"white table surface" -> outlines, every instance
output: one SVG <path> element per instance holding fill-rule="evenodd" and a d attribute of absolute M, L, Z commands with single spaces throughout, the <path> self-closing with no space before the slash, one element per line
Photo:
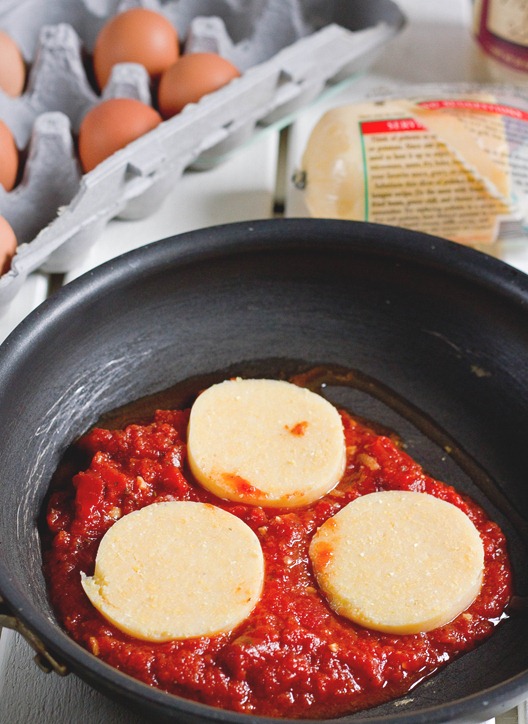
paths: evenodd
<path fill-rule="evenodd" d="M 306 215 L 301 196 L 291 183 L 291 176 L 299 161 L 305 141 L 315 121 L 327 107 L 355 100 L 374 89 L 393 87 L 400 83 L 441 81 L 446 82 L 485 80 L 470 34 L 471 0 L 397 0 L 408 19 L 407 27 L 383 52 L 369 72 L 335 95 L 302 112 L 280 141 L 278 131 L 264 133 L 256 141 L 241 149 L 222 165 L 211 170 L 184 174 L 156 213 L 141 221 L 111 221 L 85 260 L 63 279 L 64 283 L 93 267 L 117 255 L 146 243 L 192 229 L 240 220 L 272 217 L 282 207 L 286 216 Z M 32 653 L 25 641 L 11 631 L 4 629 L 0 636 L 0 722 L 12 724 L 41 722 L 99 724 L 139 723 L 144 720 L 100 695 L 73 675 L 62 678 L 56 675 L 41 673 L 32 660 Z M 36 273 L 30 276 L 8 310 L 0 319 L 0 342 L 50 291 L 50 281 L 44 274 Z M 500 250 L 500 258 L 528 273 L 528 245 L 512 243 Z M 497 718 L 497 724 L 528 724 L 526 707 L 522 706 Z"/>

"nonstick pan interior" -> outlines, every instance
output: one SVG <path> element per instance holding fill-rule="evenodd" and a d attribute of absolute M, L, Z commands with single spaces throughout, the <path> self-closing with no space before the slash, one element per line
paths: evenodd
<path fill-rule="evenodd" d="M 528 414 L 528 285 L 526 276 L 486 255 L 426 235 L 368 224 L 314 220 L 279 220 L 245 223 L 197 231 L 144 247 L 106 264 L 65 287 L 34 312 L 0 347 L 0 560 L 0 591 L 12 609 L 63 661 L 92 684 L 141 708 L 151 716 L 173 717 L 179 721 L 249 721 L 249 717 L 212 709 L 155 691 L 111 669 L 78 647 L 59 629 L 48 603 L 42 572 L 37 520 L 53 472 L 68 445 L 107 411 L 191 377 L 221 377 L 227 374 L 283 376 L 318 366 L 327 377 L 325 395 L 334 402 L 397 432 L 406 441 L 410 453 L 432 474 L 473 495 L 504 528 L 508 536 L 516 575 L 516 609 L 486 642 L 414 689 L 406 699 L 348 717 L 350 721 L 438 722 L 451 720 L 480 721 L 518 702 L 528 691 L 528 617 L 526 612 L 528 487 L 526 483 Z"/>

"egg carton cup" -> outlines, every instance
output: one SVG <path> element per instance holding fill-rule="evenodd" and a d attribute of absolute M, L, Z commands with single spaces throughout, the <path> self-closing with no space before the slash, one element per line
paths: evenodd
<path fill-rule="evenodd" d="M 328 87 L 364 71 L 390 39 L 404 26 L 404 17 L 392 0 L 372 0 L 347 4 L 325 0 L 177 0 L 116 3 L 109 0 L 21 0 L 4 2 L 0 10 L 0 27 L 14 37 L 31 69 L 26 88 L 21 97 L 12 98 L 0 92 L 0 117 L 11 129 L 23 157 L 23 176 L 11 193 L 0 187 L 0 213 L 11 223 L 20 242 L 10 270 L 0 278 L 0 313 L 5 310 L 31 272 L 66 273 L 82 259 L 112 218 L 143 218 L 156 210 L 187 168 L 205 169 L 216 165 L 266 127 L 286 123 L 294 113 L 319 96 Z M 135 98 L 152 105 L 150 81 L 144 67 L 129 62 L 115 66 L 107 85 L 99 95 L 91 82 L 88 58 L 100 29 L 110 16 L 126 8 L 139 6 L 159 11 L 172 21 L 184 42 L 184 52 L 216 52 L 232 61 L 240 70 L 242 75 L 184 110 L 107 159 L 89 173 L 83 174 L 76 155 L 75 139 L 84 113 L 104 99 L 115 97 Z"/>

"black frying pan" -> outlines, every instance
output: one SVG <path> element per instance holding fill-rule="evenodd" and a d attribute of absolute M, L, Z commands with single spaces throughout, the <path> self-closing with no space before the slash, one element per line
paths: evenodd
<path fill-rule="evenodd" d="M 413 690 L 403 703 L 390 703 L 345 719 L 356 722 L 442 722 L 452 720 L 480 721 L 509 708 L 528 695 L 527 543 L 528 493 L 528 277 L 488 256 L 426 235 L 374 225 L 316 220 L 277 220 L 232 225 L 197 231 L 150 245 L 108 263 L 62 289 L 25 320 L 0 348 L 0 589 L 10 612 L 60 661 L 96 687 L 141 709 L 149 716 L 185 722 L 214 721 L 247 723 L 256 719 L 204 706 L 155 691 L 103 664 L 69 639 L 58 626 L 48 604 L 42 572 L 37 519 L 53 472 L 68 445 L 105 412 L 190 377 L 213 374 L 287 375 L 319 364 L 329 377 L 325 395 L 355 413 L 392 428 L 406 439 L 411 453 L 434 475 L 472 494 L 507 531 L 517 579 L 515 609 L 488 641 Z"/>

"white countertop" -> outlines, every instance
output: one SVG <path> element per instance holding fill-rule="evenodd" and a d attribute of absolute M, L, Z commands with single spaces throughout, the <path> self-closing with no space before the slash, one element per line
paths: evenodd
<path fill-rule="evenodd" d="M 484 80 L 470 34 L 471 0 L 396 0 L 408 19 L 407 27 L 383 52 L 371 70 L 339 93 L 302 112 L 292 127 L 280 135 L 276 129 L 263 133 L 253 142 L 242 148 L 223 164 L 211 170 L 187 173 L 175 182 L 173 189 L 155 214 L 141 221 L 111 221 L 84 261 L 59 282 L 64 283 L 93 267 L 117 255 L 146 243 L 192 229 L 236 221 L 270 217 L 282 213 L 288 216 L 303 215 L 302 200 L 291 182 L 291 175 L 297 164 L 309 131 L 325 108 L 355 99 L 378 87 L 391 87 L 401 82 L 460 81 Z M 85 724 L 137 722 L 144 721 L 96 692 L 72 675 L 63 678 L 42 673 L 32 661 L 32 653 L 27 644 L 16 634 L 4 629 L 0 637 L 0 721 L 12 724 L 52 721 L 57 724 L 81 721 Z M 30 276 L 6 313 L 0 319 L 0 341 L 4 339 L 20 320 L 42 301 L 57 282 L 39 272 Z M 513 243 L 501 250 L 500 257 L 528 273 L 528 244 Z M 499 724 L 526 724 L 528 717 L 525 706 L 497 718 Z"/>

